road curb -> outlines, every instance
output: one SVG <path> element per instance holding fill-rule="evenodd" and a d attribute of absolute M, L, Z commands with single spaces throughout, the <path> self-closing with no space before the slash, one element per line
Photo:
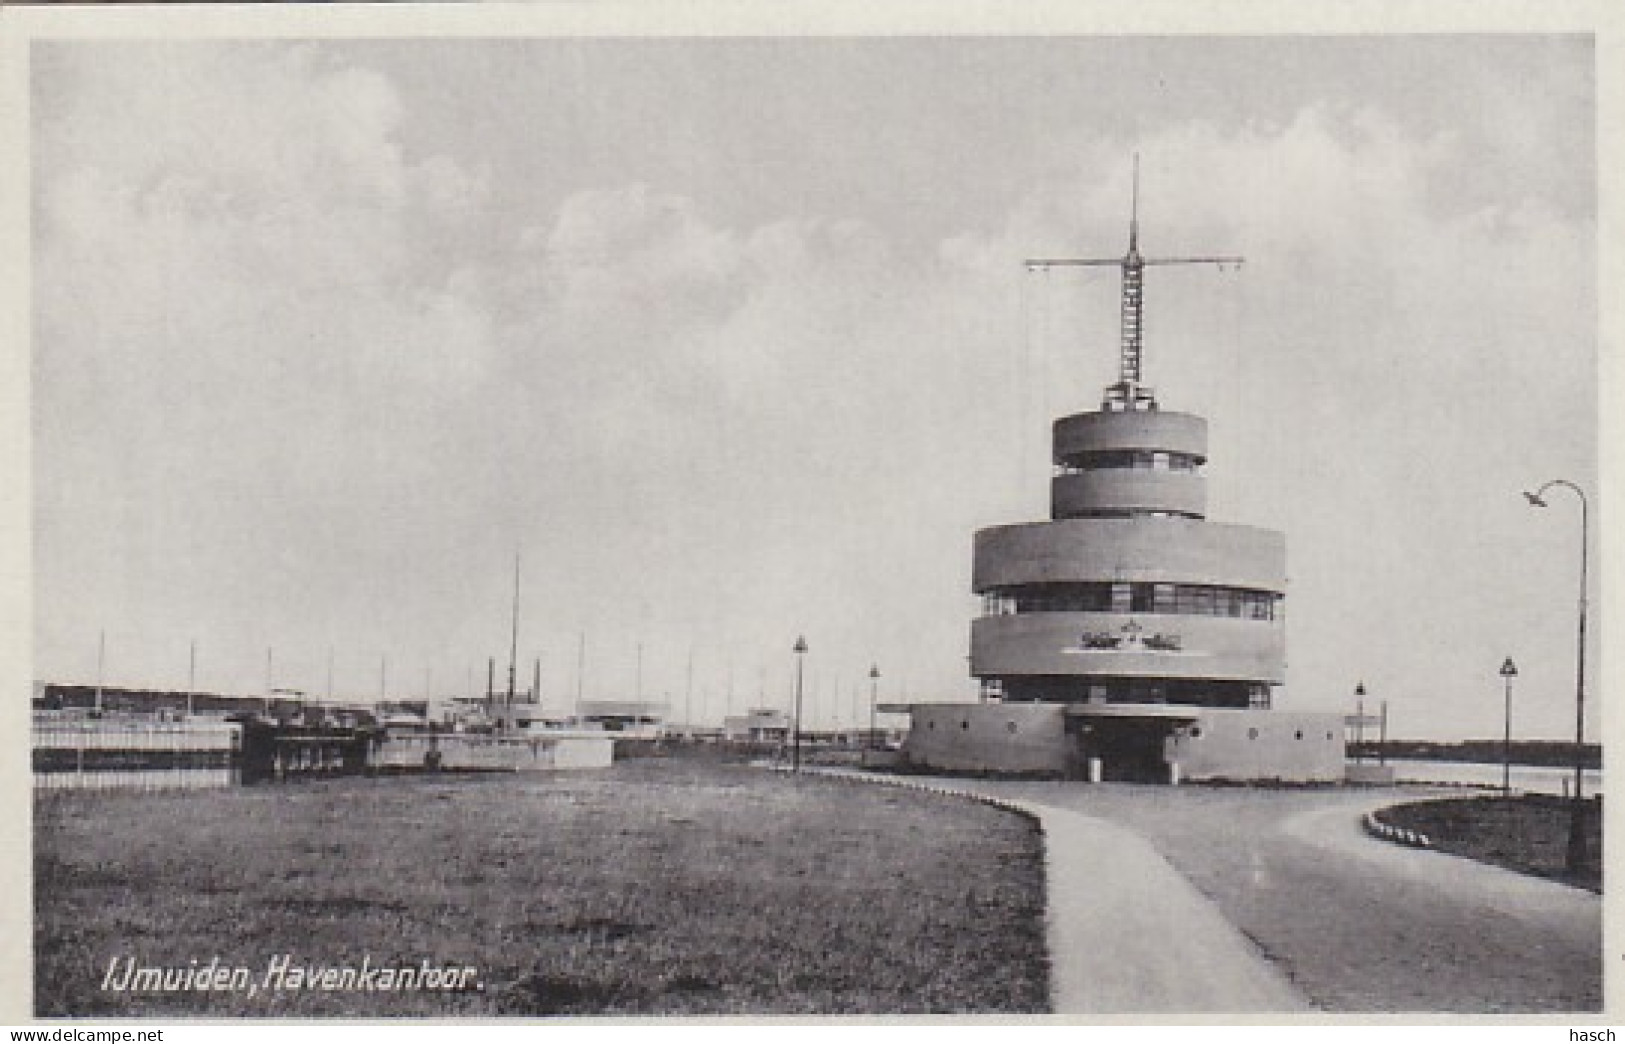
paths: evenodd
<path fill-rule="evenodd" d="M 1042 818 L 1040 814 L 1020 802 L 951 787 L 923 783 L 896 776 L 869 775 L 862 772 L 822 766 L 809 766 L 801 769 L 801 774 L 815 775 L 825 779 L 886 786 L 941 796 L 966 799 L 1005 811 L 1016 813 L 1034 821 L 1042 828 Z M 771 771 L 793 774 L 793 770 L 785 765 L 766 764 L 761 766 Z"/>
<path fill-rule="evenodd" d="M 1371 836 L 1397 844 L 1423 849 L 1433 849 L 1432 840 L 1425 834 L 1386 823 L 1377 817 L 1387 808 L 1367 813 L 1362 817 L 1363 828 Z"/>

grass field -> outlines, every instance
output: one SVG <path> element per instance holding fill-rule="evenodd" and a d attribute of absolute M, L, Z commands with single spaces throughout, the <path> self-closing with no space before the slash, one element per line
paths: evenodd
<path fill-rule="evenodd" d="M 1586 802 L 1584 821 L 1589 859 L 1577 875 L 1566 868 L 1567 844 L 1570 830 L 1571 802 L 1554 796 L 1530 794 L 1510 798 L 1492 797 L 1457 798 L 1410 803 L 1386 809 L 1379 816 L 1385 822 L 1426 834 L 1437 849 L 1534 875 L 1550 877 L 1600 892 L 1602 888 L 1602 815 L 1596 802 Z"/>
<path fill-rule="evenodd" d="M 35 996 L 37 1016 L 181 1015 L 248 1017 L 1041 1012 L 1047 1001 L 1041 838 L 1028 820 L 975 803 L 694 761 L 644 760 L 593 773 L 466 778 L 354 779 L 170 794 L 50 795 L 35 801 Z M 243 966 L 258 984 L 269 962 L 286 953 L 299 965 L 475 966 L 481 987 L 455 992 L 283 989 L 136 993 L 103 987 L 111 963 L 116 986 L 126 957 L 144 967 Z"/>

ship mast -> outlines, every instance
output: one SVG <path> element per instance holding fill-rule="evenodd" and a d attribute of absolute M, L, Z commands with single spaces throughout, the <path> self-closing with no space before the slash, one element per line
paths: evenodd
<path fill-rule="evenodd" d="M 1157 408 L 1154 392 L 1141 383 L 1141 364 L 1143 348 L 1143 276 L 1145 267 L 1181 264 L 1241 265 L 1244 259 L 1238 256 L 1168 257 L 1147 258 L 1141 255 L 1138 244 L 1138 202 L 1139 156 L 1134 156 L 1131 213 L 1128 250 L 1121 258 L 1056 258 L 1028 259 L 1025 263 L 1029 271 L 1041 271 L 1056 267 L 1117 266 L 1121 271 L 1120 340 L 1120 370 L 1118 382 L 1105 388 L 1102 409 L 1108 411 L 1153 410 Z"/>

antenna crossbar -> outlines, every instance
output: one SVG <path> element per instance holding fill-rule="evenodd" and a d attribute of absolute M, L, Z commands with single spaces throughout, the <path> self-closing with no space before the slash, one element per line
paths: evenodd
<path fill-rule="evenodd" d="M 1148 259 L 1140 254 L 1138 246 L 1138 159 L 1136 155 L 1129 246 L 1125 255 L 1115 258 L 1046 258 L 1028 259 L 1024 263 L 1029 271 L 1042 271 L 1054 267 L 1117 267 L 1121 270 L 1120 349 L 1120 375 L 1117 383 L 1107 388 L 1104 405 L 1108 409 L 1156 409 L 1155 397 L 1151 390 L 1141 385 L 1141 362 L 1143 351 L 1143 270 L 1150 266 L 1212 264 L 1220 267 L 1244 264 L 1244 257 L 1229 255 L 1157 257 Z"/>

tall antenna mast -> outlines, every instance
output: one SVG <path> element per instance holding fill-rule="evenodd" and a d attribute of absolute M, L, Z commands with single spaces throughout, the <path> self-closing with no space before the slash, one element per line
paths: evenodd
<path fill-rule="evenodd" d="M 1147 258 L 1141 255 L 1138 246 L 1138 204 L 1139 158 L 1135 153 L 1134 159 L 1128 251 L 1122 258 L 1064 258 L 1028 259 L 1025 263 L 1029 271 L 1045 270 L 1055 267 L 1116 266 L 1121 269 L 1120 360 L 1119 381 L 1105 389 L 1102 409 L 1119 411 L 1157 408 L 1154 392 L 1141 384 L 1141 364 L 1143 348 L 1143 271 L 1148 266 L 1187 264 L 1241 265 L 1245 259 L 1238 256 L 1172 257 Z"/>

